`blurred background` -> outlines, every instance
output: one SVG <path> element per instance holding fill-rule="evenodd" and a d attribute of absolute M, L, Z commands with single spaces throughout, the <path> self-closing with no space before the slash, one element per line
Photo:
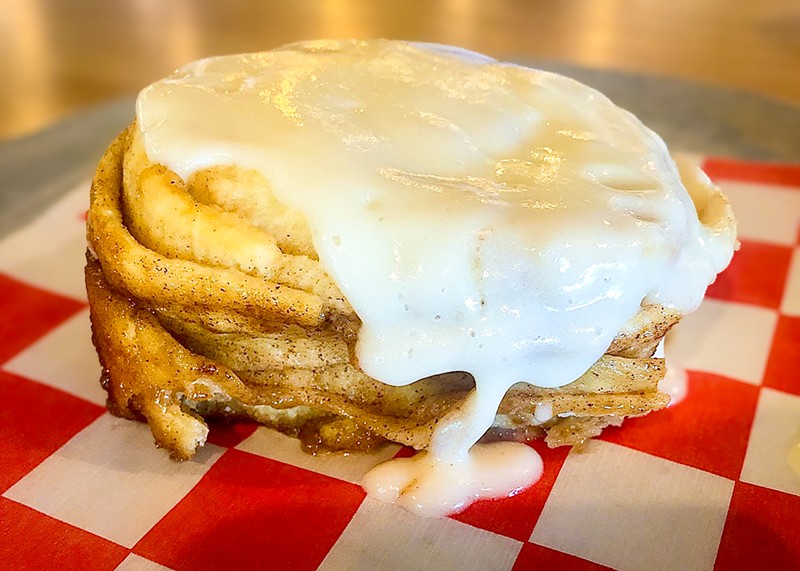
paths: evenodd
<path fill-rule="evenodd" d="M 141 88 L 191 60 L 215 54 L 265 50 L 289 42 L 312 38 L 381 37 L 447 43 L 487 53 L 493 57 L 581 73 L 612 84 L 632 75 L 647 78 L 662 78 L 753 95 L 796 110 L 800 107 L 800 2 L 796 0 L 747 1 L 719 0 L 491 0 L 412 0 L 398 1 L 350 0 L 279 0 L 256 2 L 244 0 L 1 0 L 0 15 L 0 140 L 33 133 L 64 117 L 104 101 L 134 96 Z M 623 74 L 598 76 L 597 71 Z"/>

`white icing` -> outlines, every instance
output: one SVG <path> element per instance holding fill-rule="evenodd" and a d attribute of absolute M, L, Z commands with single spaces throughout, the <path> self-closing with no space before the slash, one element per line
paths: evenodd
<path fill-rule="evenodd" d="M 541 457 L 530 447 L 512 442 L 497 442 L 488 444 L 475 444 L 470 450 L 467 458 L 463 461 L 449 462 L 438 458 L 430 452 L 421 452 L 410 458 L 402 458 L 380 464 L 368 473 L 364 481 L 364 487 L 371 496 L 384 501 L 397 503 L 408 510 L 425 517 L 443 517 L 460 511 L 476 500 L 507 497 L 536 483 L 541 476 L 543 468 Z"/>
<path fill-rule="evenodd" d="M 206 166 L 233 163 L 260 170 L 270 181 L 277 197 L 306 215 L 320 260 L 363 320 L 356 351 L 361 369 L 382 382 L 399 386 L 438 373 L 456 370 L 472 372 L 478 386 L 468 405 L 435 433 L 428 458 L 416 460 L 415 468 L 381 468 L 378 473 L 396 483 L 371 486 L 372 490 L 402 488 L 410 469 L 429 466 L 414 478 L 417 489 L 453 470 L 453 479 L 464 481 L 470 497 L 483 476 L 456 474 L 483 472 L 484 452 L 466 452 L 491 424 L 502 394 L 518 380 L 549 388 L 569 383 L 589 368 L 643 302 L 663 304 L 687 313 L 698 305 L 706 287 L 732 256 L 733 235 L 700 225 L 695 208 L 661 139 L 595 90 L 561 76 L 504 63 L 455 48 L 384 41 L 301 43 L 265 53 L 214 58 L 192 63 L 141 92 L 136 110 L 148 157 L 185 177 Z M 535 462 L 522 444 L 507 444 L 502 453 L 518 457 L 525 473 L 536 474 Z"/>
<path fill-rule="evenodd" d="M 553 412 L 552 403 L 544 403 L 536 406 L 534 414 L 535 419 L 540 423 L 543 423 L 549 420 L 553 417 Z"/>
<path fill-rule="evenodd" d="M 659 383 L 658 390 L 670 396 L 670 401 L 669 406 L 673 406 L 678 404 L 684 400 L 688 394 L 688 374 L 686 370 L 675 363 L 671 358 L 666 356 L 665 347 L 665 341 L 662 339 L 657 348 L 654 357 L 665 358 L 665 363 L 666 373 Z"/>

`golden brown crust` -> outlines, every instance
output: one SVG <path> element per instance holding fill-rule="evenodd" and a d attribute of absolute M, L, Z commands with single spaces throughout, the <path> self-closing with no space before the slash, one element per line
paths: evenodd
<path fill-rule="evenodd" d="M 278 211 L 275 222 L 265 222 L 265 210 L 250 211 L 226 179 L 237 175 L 228 168 L 201 172 L 187 184 L 161 166 L 145 164 L 133 125 L 113 143 L 101 161 L 93 184 L 87 230 L 90 249 L 86 272 L 95 346 L 102 362 L 110 409 L 117 415 L 148 420 L 157 443 L 179 458 L 189 458 L 206 439 L 205 416 L 248 416 L 260 422 L 301 436 L 310 447 L 352 448 L 373 446 L 385 439 L 425 449 L 437 423 L 451 408 L 460 406 L 475 383 L 469 375 L 457 373 L 419 381 L 406 387 L 391 387 L 368 377 L 358 367 L 354 349 L 360 321 L 308 248 L 308 238 L 293 212 Z M 545 433 L 549 445 L 578 444 L 600 432 L 604 426 L 666 406 L 669 398 L 655 388 L 663 375 L 663 360 L 651 357 L 658 342 L 679 317 L 659 306 L 647 306 L 621 331 L 609 349 L 585 374 L 568 386 L 548 390 L 519 382 L 506 394 L 494 425 L 508 437 Z M 204 238 L 188 239 L 214 229 L 216 222 L 226 235 L 221 244 L 242 243 L 242 248 L 225 248 Z M 266 232 L 266 226 L 283 236 L 273 240 Z M 296 243 L 291 240 L 292 230 L 302 236 Z M 266 253 L 258 248 L 265 235 Z"/>
<path fill-rule="evenodd" d="M 200 315 L 211 309 L 224 309 L 236 318 L 254 316 L 269 321 L 283 320 L 304 325 L 319 325 L 324 318 L 321 300 L 316 296 L 227 268 L 213 268 L 191 261 L 169 258 L 145 247 L 132 236 L 125 225 L 121 205 L 122 159 L 129 143 L 131 127 L 114 141 L 102 159 L 92 184 L 90 208 L 87 220 L 87 240 L 100 262 L 107 280 L 117 289 L 154 306 L 177 306 Z"/>

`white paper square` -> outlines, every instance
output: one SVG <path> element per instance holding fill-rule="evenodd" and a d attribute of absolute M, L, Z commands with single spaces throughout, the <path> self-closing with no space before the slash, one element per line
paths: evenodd
<path fill-rule="evenodd" d="M 800 192 L 774 185 L 722 180 L 719 184 L 729 199 L 738 225 L 738 234 L 740 238 L 772 243 L 788 245 L 796 245 L 798 227 L 800 223 Z"/>
<path fill-rule="evenodd" d="M 363 569 L 373 571 L 413 571 L 425 569 L 440 571 L 463 571 L 468 569 L 501 571 L 511 569 L 523 545 L 518 541 L 450 519 L 427 519 L 416 516 L 395 505 L 385 503 L 367 497 L 320 566 L 319 570 Z"/>
<path fill-rule="evenodd" d="M 169 568 L 132 553 L 130 553 L 115 569 L 115 571 L 173 571 Z"/>
<path fill-rule="evenodd" d="M 187 494 L 222 454 L 224 449 L 211 445 L 203 447 L 193 460 L 185 462 L 171 461 L 165 451 L 155 447 L 148 427 L 144 424 L 115 418 L 106 413 L 79 433 L 6 492 L 4 496 L 58 519 L 130 548 Z"/>
<path fill-rule="evenodd" d="M 791 469 L 788 462 L 788 456 L 792 448 L 800 444 L 800 397 L 767 388 L 762 388 L 758 403 L 740 479 L 746 482 L 800 496 L 800 475 Z"/>
<path fill-rule="evenodd" d="M 582 453 L 571 452 L 561 470 L 531 537 L 532 542 L 624 571 L 712 569 L 725 521 L 734 483 L 730 480 L 696 469 L 607 442 L 592 441 Z"/>
<path fill-rule="evenodd" d="M 800 316 L 800 248 L 795 248 L 792 254 L 781 305 L 781 313 L 792 316 Z"/>
<path fill-rule="evenodd" d="M 91 334 L 88 307 L 60 325 L 4 365 L 2 369 L 59 389 L 100 405 L 105 405 L 107 395 L 100 385 L 99 381 L 101 369 L 96 352 L 91 342 Z"/>
<path fill-rule="evenodd" d="M 734 379 L 757 385 L 762 383 L 767 360 L 778 316 L 774 310 L 738 303 L 706 299 L 697 311 L 684 317 L 669 335 L 666 345 L 666 352 L 671 361 L 677 367 L 714 373 Z"/>
<path fill-rule="evenodd" d="M 87 181 L 66 195 L 31 223 L 10 235 L 0 243 L 0 271 L 31 284 L 85 302 L 86 297 L 83 268 L 85 264 L 86 238 L 85 224 L 82 215 L 89 205 L 89 182 Z"/>
<path fill-rule="evenodd" d="M 390 444 L 373 453 L 364 453 L 352 452 L 346 455 L 341 453 L 321 454 L 313 456 L 303 451 L 299 440 L 265 427 L 259 427 L 252 435 L 240 443 L 236 448 L 248 452 L 356 484 L 360 485 L 364 476 L 371 468 L 380 463 L 393 458 L 400 448 L 397 444 Z"/>

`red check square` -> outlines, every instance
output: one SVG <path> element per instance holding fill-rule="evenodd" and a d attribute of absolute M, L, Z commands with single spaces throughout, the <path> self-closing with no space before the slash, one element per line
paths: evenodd
<path fill-rule="evenodd" d="M 522 548 L 513 568 L 513 571 L 544 570 L 597 571 L 611 570 L 611 568 L 553 549 L 532 543 L 525 543 Z"/>
<path fill-rule="evenodd" d="M 800 317 L 790 317 L 781 315 L 778 320 L 773 339 L 771 350 L 768 358 L 763 385 L 772 388 L 800 396 Z"/>
<path fill-rule="evenodd" d="M 721 180 L 731 180 L 800 188 L 800 165 L 790 165 L 750 162 L 745 162 L 732 159 L 718 158 L 709 158 L 704 161 L 702 168 L 714 182 Z"/>
<path fill-rule="evenodd" d="M 92 422 L 104 412 L 103 408 L 50 387 L 30 381 L 0 370 L 0 392 L 3 396 L 0 403 L 0 493 L 6 490 L 59 448 L 69 439 Z"/>
<path fill-rule="evenodd" d="M 687 397 L 681 402 L 664 410 L 643 417 L 626 420 L 620 428 L 609 428 L 601 435 L 602 439 L 712 473 L 731 479 L 738 479 L 747 449 L 749 435 L 757 404 L 759 388 L 754 386 L 711 374 L 690 371 Z"/>
<path fill-rule="evenodd" d="M 226 448 L 233 448 L 249 437 L 255 432 L 259 425 L 257 423 L 249 421 L 235 421 L 231 422 L 222 420 L 212 420 L 208 421 L 209 431 L 207 442 L 213 444 Z"/>
<path fill-rule="evenodd" d="M 16 570 L 57 569 L 61 571 L 110 571 L 116 568 L 129 553 L 128 549 L 83 530 L 38 512 L 28 507 L 0 496 L 0 565 L 3 569 Z"/>
<path fill-rule="evenodd" d="M 4 363 L 48 332 L 85 307 L 81 302 L 40 289 L 16 280 L 4 274 L 0 274 L 0 345 L 0 364 Z"/>
<path fill-rule="evenodd" d="M 263 457 L 230 448 L 221 457 L 188 495 L 153 528 L 134 548 L 135 553 L 173 569 L 247 569 L 268 568 L 272 570 L 316 569 L 349 522 L 363 500 L 365 494 L 358 486 Z"/>
<path fill-rule="evenodd" d="M 738 481 L 735 485 L 715 565 L 715 571 L 737 571 L 743 569 L 768 569 L 772 571 L 796 571 L 800 566 L 800 497 Z"/>
<path fill-rule="evenodd" d="M 786 246 L 775 245 L 743 240 L 740 249 L 734 256 L 730 265 L 707 290 L 707 297 L 758 305 L 776 309 L 780 307 L 793 249 Z"/>
<path fill-rule="evenodd" d="M 542 511 L 560 470 L 570 450 L 570 447 L 549 448 L 543 441 L 536 441 L 531 444 L 541 456 L 544 464 L 544 472 L 538 483 L 510 498 L 488 501 L 480 501 L 473 504 L 464 511 L 452 518 L 464 523 L 525 542 L 529 539 Z"/>

